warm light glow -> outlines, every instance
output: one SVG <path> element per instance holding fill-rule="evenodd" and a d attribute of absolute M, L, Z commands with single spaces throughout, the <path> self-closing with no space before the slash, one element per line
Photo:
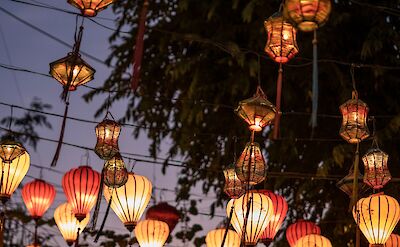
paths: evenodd
<path fill-rule="evenodd" d="M 114 188 L 118 188 L 124 185 L 128 179 L 128 172 L 126 168 L 125 164 L 120 154 L 118 152 L 113 158 L 106 162 L 104 168 L 103 167 L 104 180 L 104 184 L 109 187 Z"/>
<path fill-rule="evenodd" d="M 138 223 L 134 231 L 140 247 L 162 247 L 166 241 L 169 235 L 169 230 L 168 226 L 165 222 L 154 220 L 143 220 Z"/>
<path fill-rule="evenodd" d="M 261 182 L 265 179 L 265 175 L 266 165 L 260 147 L 258 143 L 252 142 L 254 143 L 247 143 L 245 148 L 240 156 L 236 162 L 235 169 L 237 176 L 241 180 L 243 184 L 248 184 L 253 185 L 257 184 Z"/>
<path fill-rule="evenodd" d="M 296 244 L 295 247 L 332 247 L 332 245 L 329 239 L 323 236 L 316 234 L 311 234 L 304 236 L 299 239 Z"/>
<path fill-rule="evenodd" d="M 339 132 L 343 139 L 344 139 L 350 143 L 358 143 L 365 139 L 369 136 L 369 132 L 367 123 L 368 107 L 365 103 L 357 98 L 356 93 L 353 92 L 353 98 L 349 100 L 339 107 L 342 115 L 342 123 L 341 128 Z"/>
<path fill-rule="evenodd" d="M 119 152 L 118 141 L 119 136 L 121 131 L 121 126 L 116 122 L 107 118 L 97 125 L 95 129 L 96 133 L 97 141 L 94 152 L 102 159 L 105 160 L 109 160 L 115 156 Z"/>
<path fill-rule="evenodd" d="M 6 139 L 0 142 L 0 159 L 5 163 L 10 163 L 16 158 L 20 156 L 26 152 L 24 146 L 20 143 L 10 139 Z"/>
<path fill-rule="evenodd" d="M 385 247 L 400 247 L 400 236 L 396 234 L 391 234 L 389 238 L 386 242 L 384 246 Z"/>
<path fill-rule="evenodd" d="M 205 241 L 206 243 L 206 247 L 236 247 L 240 247 L 241 240 L 239 235 L 234 231 L 229 229 L 226 237 L 224 245 L 222 246 L 222 244 L 225 232 L 226 229 L 222 228 L 220 229 L 216 229 L 211 231 L 207 233 Z"/>
<path fill-rule="evenodd" d="M 68 3 L 81 10 L 81 11 L 84 16 L 93 17 L 97 15 L 97 13 L 103 10 L 109 5 L 116 1 L 117 0 L 68 0 Z"/>
<path fill-rule="evenodd" d="M 231 198 L 235 199 L 241 196 L 245 191 L 245 189 L 242 183 L 239 178 L 238 178 L 234 167 L 229 167 L 223 171 L 225 179 L 224 192 Z"/>
<path fill-rule="evenodd" d="M 309 221 L 302 220 L 298 220 L 298 221 L 292 224 L 287 228 L 286 233 L 286 238 L 290 246 L 292 247 L 296 246 L 296 242 L 302 237 L 310 234 L 314 234 L 319 235 L 321 232 L 320 228 L 314 223 Z"/>
<path fill-rule="evenodd" d="M 41 218 L 51 205 L 53 203 L 56 193 L 54 186 L 40 179 L 36 179 L 24 185 L 22 189 L 22 197 L 25 204 L 30 214 L 33 219 L 37 219 Z"/>
<path fill-rule="evenodd" d="M 368 185 L 374 189 L 380 189 L 384 187 L 391 179 L 391 175 L 388 168 L 387 164 L 389 155 L 377 148 L 375 148 L 370 150 L 364 155 L 362 159 L 364 164 L 364 183 Z"/>

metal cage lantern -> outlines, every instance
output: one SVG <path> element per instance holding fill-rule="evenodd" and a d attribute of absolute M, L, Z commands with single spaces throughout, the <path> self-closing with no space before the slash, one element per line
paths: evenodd
<path fill-rule="evenodd" d="M 0 157 L 4 163 L 8 163 L 9 164 L 16 158 L 20 156 L 26 152 L 26 150 L 22 144 L 10 138 L 1 141 L 0 144 Z"/>
<path fill-rule="evenodd" d="M 178 223 L 180 219 L 180 212 L 174 207 L 165 202 L 162 202 L 149 208 L 146 213 L 146 219 L 157 220 L 167 223 L 169 227 L 170 232 L 172 232 Z"/>
<path fill-rule="evenodd" d="M 207 233 L 205 241 L 206 243 L 206 247 L 240 247 L 241 240 L 240 237 L 235 231 L 228 229 L 227 235 L 223 246 L 222 244 L 226 229 L 216 229 L 211 231 Z"/>
<path fill-rule="evenodd" d="M 241 196 L 245 191 L 243 184 L 236 174 L 235 167 L 232 165 L 223 171 L 225 179 L 224 192 L 231 198 L 235 199 Z"/>
<path fill-rule="evenodd" d="M 328 19 L 331 11 L 331 0 L 286 0 L 284 7 L 284 16 L 295 26 L 302 31 L 306 32 L 313 31 L 320 27 L 324 25 Z"/>
<path fill-rule="evenodd" d="M 164 222 L 156 220 L 145 220 L 138 222 L 138 223 L 134 231 L 138 242 L 140 247 L 162 247 L 168 238 L 169 234 L 169 229 L 168 225 Z"/>
<path fill-rule="evenodd" d="M 358 143 L 365 139 L 369 136 L 369 132 L 367 122 L 367 118 L 369 109 L 366 103 L 358 99 L 358 94 L 354 90 L 352 94 L 352 98 L 340 106 L 340 110 L 342 115 L 342 124 L 339 132 L 342 138 L 348 142 L 353 144 Z"/>
<path fill-rule="evenodd" d="M 384 246 L 385 247 L 400 247 L 400 236 L 396 234 L 391 234 L 389 238 L 386 242 Z"/>
<path fill-rule="evenodd" d="M 261 182 L 265 179 L 266 166 L 265 161 L 260 148 L 259 144 L 255 142 L 247 143 L 245 148 L 240 156 L 236 162 L 235 169 L 237 176 L 241 180 L 243 184 L 255 185 Z"/>
<path fill-rule="evenodd" d="M 246 121 L 249 125 L 249 129 L 252 131 L 261 131 L 263 127 L 269 124 L 274 120 L 276 113 L 276 109 L 274 105 L 269 101 L 268 102 L 266 95 L 259 85 L 256 92 L 254 96 L 248 99 L 239 102 L 239 105 L 235 111 L 236 114 Z"/>
<path fill-rule="evenodd" d="M 297 54 L 299 50 L 297 45 L 296 38 L 296 30 L 290 23 L 285 21 L 281 13 L 277 12 L 264 22 L 264 26 L 268 34 L 267 43 L 265 47 L 265 51 L 275 62 L 280 63 L 286 63 Z"/>
<path fill-rule="evenodd" d="M 109 5 L 117 1 L 115 0 L 89 0 L 91 1 L 85 0 L 68 0 L 68 3 L 79 9 L 84 16 L 93 17 L 97 15 L 97 13 L 105 9 Z"/>
<path fill-rule="evenodd" d="M 24 185 L 22 189 L 22 197 L 26 207 L 28 210 L 32 218 L 36 220 L 41 218 L 51 205 L 53 203 L 56 193 L 54 186 L 40 179 L 36 179 Z"/>
<path fill-rule="evenodd" d="M 380 189 L 384 187 L 391 179 L 391 175 L 388 168 L 387 164 L 389 155 L 378 148 L 373 148 L 368 151 L 362 158 L 364 165 L 365 170 L 364 173 L 364 183 L 373 188 L 374 189 Z"/>
<path fill-rule="evenodd" d="M 95 129 L 96 133 L 97 141 L 94 151 L 101 159 L 106 160 L 110 159 L 119 152 L 118 141 L 119 136 L 121 131 L 121 127 L 118 123 L 113 120 L 105 118 L 102 122 L 97 125 Z"/>
<path fill-rule="evenodd" d="M 311 234 L 304 236 L 299 239 L 296 244 L 295 247 L 332 247 L 332 245 L 329 239 L 323 236 L 316 234 Z"/>
<path fill-rule="evenodd" d="M 290 225 L 289 226 L 286 231 L 286 238 L 288 242 L 291 247 L 295 247 L 298 240 L 302 237 L 307 235 L 312 234 L 320 235 L 321 231 L 319 227 L 313 222 L 302 220 L 298 220 L 298 221 Z"/>
<path fill-rule="evenodd" d="M 123 159 L 119 153 L 116 154 L 116 155 L 105 163 L 104 170 L 104 183 L 107 187 L 114 188 L 118 188 L 122 186 L 127 182 L 128 178 L 128 172 L 124 163 Z"/>

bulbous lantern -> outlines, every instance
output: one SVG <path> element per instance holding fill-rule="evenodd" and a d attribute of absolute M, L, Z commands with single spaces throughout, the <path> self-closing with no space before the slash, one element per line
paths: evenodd
<path fill-rule="evenodd" d="M 128 178 L 128 172 L 126 168 L 125 164 L 120 154 L 118 152 L 116 155 L 105 163 L 104 170 L 104 184 L 109 187 L 112 188 L 118 188 L 122 186 L 127 182 Z"/>
<path fill-rule="evenodd" d="M 93 17 L 97 15 L 97 13 L 103 10 L 109 5 L 116 1 L 117 0 L 89 0 L 91 1 L 85 0 L 68 0 L 68 3 L 79 9 L 84 16 Z"/>
<path fill-rule="evenodd" d="M 76 218 L 79 221 L 83 220 L 94 206 L 96 202 L 97 197 L 100 186 L 100 174 L 88 166 L 81 166 L 71 170 L 64 175 L 62 181 L 62 185 L 63 189 L 68 201 L 71 205 Z"/>
<path fill-rule="evenodd" d="M 368 151 L 362 158 L 364 165 L 365 170 L 364 171 L 364 183 L 368 185 L 374 189 L 380 189 L 384 186 L 390 181 L 391 177 L 387 164 L 388 160 L 388 154 L 382 151 L 378 148 L 373 148 Z"/>
<path fill-rule="evenodd" d="M 239 235 L 234 231 L 229 229 L 225 240 L 224 245 L 222 245 L 223 240 L 224 238 L 225 230 L 226 229 L 222 228 L 220 229 L 216 229 L 211 231 L 207 233 L 205 241 L 206 243 L 206 247 L 240 247 L 241 240 Z"/>
<path fill-rule="evenodd" d="M 396 234 L 391 234 L 389 238 L 386 242 L 384 246 L 385 247 L 400 247 L 400 236 Z"/>
<path fill-rule="evenodd" d="M 227 215 L 229 216 L 232 205 L 233 203 L 233 213 L 231 223 L 238 234 L 242 236 L 245 234 L 244 238 L 244 242 L 245 246 L 255 246 L 260 238 L 262 233 L 267 226 L 273 215 L 273 206 L 272 202 L 270 198 L 261 193 L 255 192 L 250 191 L 237 199 L 232 199 L 228 202 L 227 209 Z"/>
<path fill-rule="evenodd" d="M 138 223 L 134 231 L 140 247 L 162 247 L 168 238 L 169 234 L 169 229 L 168 225 L 164 222 L 155 220 L 143 220 Z"/>
<path fill-rule="evenodd" d="M 289 244 L 292 247 L 296 246 L 296 243 L 301 237 L 312 234 L 320 235 L 321 231 L 319 227 L 314 223 L 309 221 L 302 220 L 298 220 L 298 221 L 292 224 L 287 228 L 286 233 L 286 237 Z"/>
<path fill-rule="evenodd" d="M 132 232 L 143 213 L 150 200 L 152 191 L 152 184 L 146 177 L 134 174 L 130 172 L 128 175 L 128 179 L 126 183 L 121 187 L 113 189 L 106 186 L 104 186 L 104 196 L 108 202 L 112 196 L 111 207 L 116 214 L 130 232 Z"/>
<path fill-rule="evenodd" d="M 115 156 L 119 152 L 118 141 L 119 136 L 121 131 L 121 125 L 116 122 L 107 118 L 97 125 L 95 129 L 97 138 L 97 142 L 94 151 L 101 159 L 105 160 L 109 160 Z"/>
<path fill-rule="evenodd" d="M 40 179 L 36 179 L 24 185 L 22 189 L 22 197 L 25 204 L 32 218 L 36 220 L 40 219 L 52 204 L 54 200 L 56 193 L 54 186 Z"/>
<path fill-rule="evenodd" d="M 370 246 L 375 247 L 384 246 L 385 242 L 389 239 L 390 235 L 394 229 L 400 218 L 400 208 L 399 204 L 395 198 L 382 194 L 375 194 L 365 198 L 360 199 L 357 203 L 353 208 L 353 216 L 361 231 L 369 242 Z"/>
<path fill-rule="evenodd" d="M 245 191 L 245 189 L 242 183 L 238 177 L 235 170 L 234 166 L 232 166 L 227 168 L 223 171 L 225 179 L 224 191 L 230 198 L 235 199 L 241 196 Z"/>
<path fill-rule="evenodd" d="M 26 152 L 26 150 L 22 144 L 10 138 L 1 141 L 0 144 L 0 157 L 3 162 L 6 163 L 10 164 L 14 159 L 20 156 Z"/>
<path fill-rule="evenodd" d="M 296 29 L 289 23 L 285 21 L 281 13 L 277 12 L 264 22 L 264 26 L 268 34 L 267 43 L 265 47 L 265 51 L 275 62 L 280 63 L 286 63 L 298 53 L 298 49 L 296 39 Z"/>
<path fill-rule="evenodd" d="M 284 14 L 287 19 L 296 27 L 302 31 L 306 32 L 313 31 L 318 28 L 324 25 L 328 19 L 329 15 L 331 11 L 331 0 L 286 0 L 284 7 Z"/>
<path fill-rule="evenodd" d="M 167 223 L 170 232 L 172 232 L 175 227 L 178 223 L 180 218 L 180 214 L 178 210 L 174 207 L 165 202 L 162 202 L 149 208 L 146 213 L 146 219 L 154 220 L 158 220 Z"/>
<path fill-rule="evenodd" d="M 260 148 L 259 144 L 255 142 L 247 143 L 244 150 L 236 162 L 235 169 L 236 173 L 238 177 L 242 182 L 244 184 L 254 185 L 262 182 L 265 178 L 266 165 Z"/>
<path fill-rule="evenodd" d="M 342 115 L 342 124 L 340 130 L 340 136 L 348 142 L 353 144 L 358 143 L 365 139 L 369 136 L 369 132 L 367 122 L 367 117 L 369 109 L 366 103 L 358 99 L 358 95 L 357 92 L 353 91 L 352 98 L 340 106 L 340 110 Z"/>
<path fill-rule="evenodd" d="M 64 203 L 57 207 L 54 213 L 54 219 L 63 237 L 70 247 L 76 240 L 78 236 L 78 229 L 80 234 L 84 230 L 90 219 L 90 215 L 88 214 L 80 221 L 77 220 L 74 215 L 72 206 L 68 203 Z"/>
<path fill-rule="evenodd" d="M 269 101 L 268 101 L 266 96 L 261 87 L 257 87 L 257 90 L 254 96 L 248 99 L 239 102 L 239 105 L 235 111 L 237 115 L 238 115 L 248 123 L 251 131 L 261 131 L 263 127 L 271 123 L 271 121 L 275 118 L 276 110 L 274 105 Z"/>
<path fill-rule="evenodd" d="M 299 239 L 296 244 L 295 247 L 332 247 L 332 245 L 329 239 L 323 236 L 316 234 L 311 234 L 304 236 Z"/>

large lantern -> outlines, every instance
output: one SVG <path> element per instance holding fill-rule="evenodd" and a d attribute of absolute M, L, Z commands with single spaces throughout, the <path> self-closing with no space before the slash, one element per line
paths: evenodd
<path fill-rule="evenodd" d="M 106 118 L 96 126 L 95 130 L 96 132 L 97 142 L 94 151 L 100 158 L 104 160 L 108 160 L 114 157 L 119 151 L 118 142 L 118 138 L 120 134 L 121 130 L 121 125 L 116 122 L 112 120 Z"/>
<path fill-rule="evenodd" d="M 245 191 L 245 189 L 242 182 L 241 181 L 238 177 L 235 170 L 234 166 L 232 166 L 227 168 L 223 171 L 225 179 L 224 192 L 231 198 L 235 199 L 241 196 Z"/>
<path fill-rule="evenodd" d="M 97 13 L 103 10 L 109 5 L 116 1 L 117 0 L 89 0 L 91 1 L 85 0 L 68 0 L 68 3 L 79 9 L 84 16 L 93 17 L 97 15 Z"/>
<path fill-rule="evenodd" d="M 307 32 L 312 31 L 324 25 L 328 19 L 329 15 L 331 11 L 331 0 L 286 0 L 284 7 L 284 14 L 286 18 L 290 21 L 298 28 L 302 31 Z"/>
<path fill-rule="evenodd" d="M 370 244 L 372 246 L 376 247 L 383 246 L 388 239 L 400 218 L 400 208 L 399 204 L 395 198 L 382 194 L 375 194 L 365 198 L 360 199 L 357 203 L 353 208 L 353 216 L 360 229 Z"/>
<path fill-rule="evenodd" d="M 23 179 L 28 171 L 30 166 L 30 157 L 27 151 L 23 153 L 23 154 L 13 160 L 10 164 L 8 163 L 1 162 L 1 177 L 0 181 L 1 185 L 0 190 L 0 200 L 4 203 L 8 201 Z"/>
<path fill-rule="evenodd" d="M 64 175 L 62 182 L 63 189 L 68 201 L 71 205 L 76 218 L 80 221 L 84 219 L 96 203 L 98 193 L 100 186 L 100 174 L 88 166 L 81 166 L 71 170 Z"/>
<path fill-rule="evenodd" d="M 321 232 L 320 228 L 314 223 L 309 221 L 302 220 L 298 220 L 298 221 L 292 224 L 287 228 L 286 233 L 286 237 L 289 244 L 292 247 L 296 246 L 296 242 L 302 237 L 307 235 L 314 234 L 319 235 Z"/>
<path fill-rule="evenodd" d="M 137 226 L 136 226 L 134 231 L 138 242 L 140 246 L 141 247 L 162 247 L 168 238 L 169 234 L 169 229 L 168 225 L 164 222 L 156 220 L 144 220 L 139 222 L 138 222 Z"/>
<path fill-rule="evenodd" d="M 295 247 L 332 247 L 332 245 L 329 239 L 325 237 L 318 234 L 310 234 L 300 238 L 296 243 Z"/>
<path fill-rule="evenodd" d="M 6 163 L 10 164 L 14 159 L 20 156 L 26 152 L 26 150 L 22 144 L 11 139 L 6 139 L 0 142 L 0 157 L 3 162 Z"/>
<path fill-rule="evenodd" d="M 288 209 L 288 205 L 284 197 L 281 196 L 276 194 L 271 191 L 267 190 L 258 190 L 259 193 L 262 193 L 270 198 L 273 204 L 274 211 L 270 221 L 269 222 L 260 239 L 261 241 L 267 245 L 268 243 L 272 242 L 280 228 L 286 216 Z"/>
<path fill-rule="evenodd" d="M 265 229 L 273 216 L 273 205 L 271 199 L 265 195 L 261 193 L 255 192 L 250 191 L 237 199 L 232 199 L 228 202 L 227 209 L 227 215 L 230 215 L 230 209 L 233 202 L 233 213 L 231 222 L 234 228 L 239 235 L 243 236 L 245 233 L 244 240 L 244 244 L 247 246 L 255 246 L 260 238 L 262 233 Z"/>
<path fill-rule="evenodd" d="M 268 101 L 266 96 L 261 87 L 257 87 L 257 90 L 254 96 L 248 99 L 239 102 L 239 105 L 235 111 L 238 116 L 239 116 L 247 122 L 251 131 L 261 131 L 263 127 L 271 123 L 271 121 L 275 118 L 276 110 L 274 105 L 269 101 Z"/>
<path fill-rule="evenodd" d="M 268 34 L 267 43 L 265 47 L 265 51 L 275 62 L 280 63 L 286 63 L 298 53 L 298 49 L 296 39 L 296 29 L 289 23 L 285 21 L 281 13 L 279 12 L 271 16 L 268 20 L 264 22 L 264 26 Z"/>
<path fill-rule="evenodd" d="M 162 202 L 149 208 L 146 213 L 146 219 L 157 220 L 165 222 L 169 226 L 169 230 L 171 233 L 179 221 L 180 217 L 180 214 L 178 210 L 174 207 L 165 202 Z"/>
<path fill-rule="evenodd" d="M 53 203 L 56 193 L 54 186 L 40 179 L 36 179 L 24 185 L 22 189 L 22 197 L 25 204 L 32 218 L 36 220 L 41 218 L 51 205 Z"/>
<path fill-rule="evenodd" d="M 222 245 L 226 229 L 220 228 L 222 229 L 216 229 L 211 231 L 207 233 L 205 241 L 206 243 L 206 247 L 240 247 L 241 240 L 239 235 L 234 231 L 229 229 L 225 240 L 224 245 Z"/>
<path fill-rule="evenodd" d="M 143 213 L 150 200 L 152 191 L 152 184 L 146 177 L 134 174 L 130 172 L 128 175 L 128 179 L 126 183 L 121 187 L 113 189 L 106 186 L 104 186 L 104 196 L 108 202 L 112 195 L 111 207 L 128 230 L 132 232 Z"/>
<path fill-rule="evenodd" d="M 355 144 L 365 139 L 369 136 L 369 132 L 367 122 L 367 117 L 369 109 L 366 103 L 358 99 L 358 95 L 357 92 L 353 91 L 352 98 L 340 106 L 340 110 L 342 115 L 342 124 L 339 132 L 343 139 L 345 139 L 347 142 Z"/>
<path fill-rule="evenodd" d="M 265 178 L 266 167 L 265 163 L 259 144 L 255 142 L 247 143 L 242 153 L 236 162 L 235 170 L 238 177 L 242 182 L 244 184 L 254 185 L 262 182 Z"/>
<path fill-rule="evenodd" d="M 64 203 L 57 207 L 54 213 L 54 219 L 63 237 L 70 247 L 76 240 L 78 236 L 78 229 L 80 234 L 84 230 L 90 219 L 90 215 L 88 214 L 80 221 L 77 220 L 74 215 L 72 206 L 68 203 Z"/>
<path fill-rule="evenodd" d="M 391 177 L 387 164 L 389 155 L 377 148 L 369 150 L 362 158 L 365 167 L 364 174 L 364 183 L 368 185 L 374 189 L 380 189 L 384 186 L 390 181 Z"/>
<path fill-rule="evenodd" d="M 391 234 L 389 238 L 386 242 L 384 246 L 387 247 L 400 247 L 400 236 L 396 234 Z"/>
<path fill-rule="evenodd" d="M 118 188 L 124 185 L 128 179 L 128 172 L 126 168 L 125 164 L 120 154 L 118 152 L 116 155 L 105 163 L 104 170 L 104 184 L 109 187 L 112 188 Z"/>

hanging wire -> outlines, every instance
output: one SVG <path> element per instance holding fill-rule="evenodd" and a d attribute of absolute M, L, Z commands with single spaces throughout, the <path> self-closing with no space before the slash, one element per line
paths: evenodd
<path fill-rule="evenodd" d="M 10 118 L 9 122 L 8 127 L 9 132 L 12 132 L 11 129 L 12 124 L 13 120 L 13 110 L 14 106 L 12 104 L 10 107 Z"/>
<path fill-rule="evenodd" d="M 379 149 L 378 138 L 377 139 L 376 128 L 376 121 L 375 117 L 371 116 L 370 118 L 372 122 L 373 127 L 372 138 L 372 148 L 376 148 Z"/>
<path fill-rule="evenodd" d="M 258 55 L 258 87 L 261 87 L 261 57 L 262 56 Z"/>

